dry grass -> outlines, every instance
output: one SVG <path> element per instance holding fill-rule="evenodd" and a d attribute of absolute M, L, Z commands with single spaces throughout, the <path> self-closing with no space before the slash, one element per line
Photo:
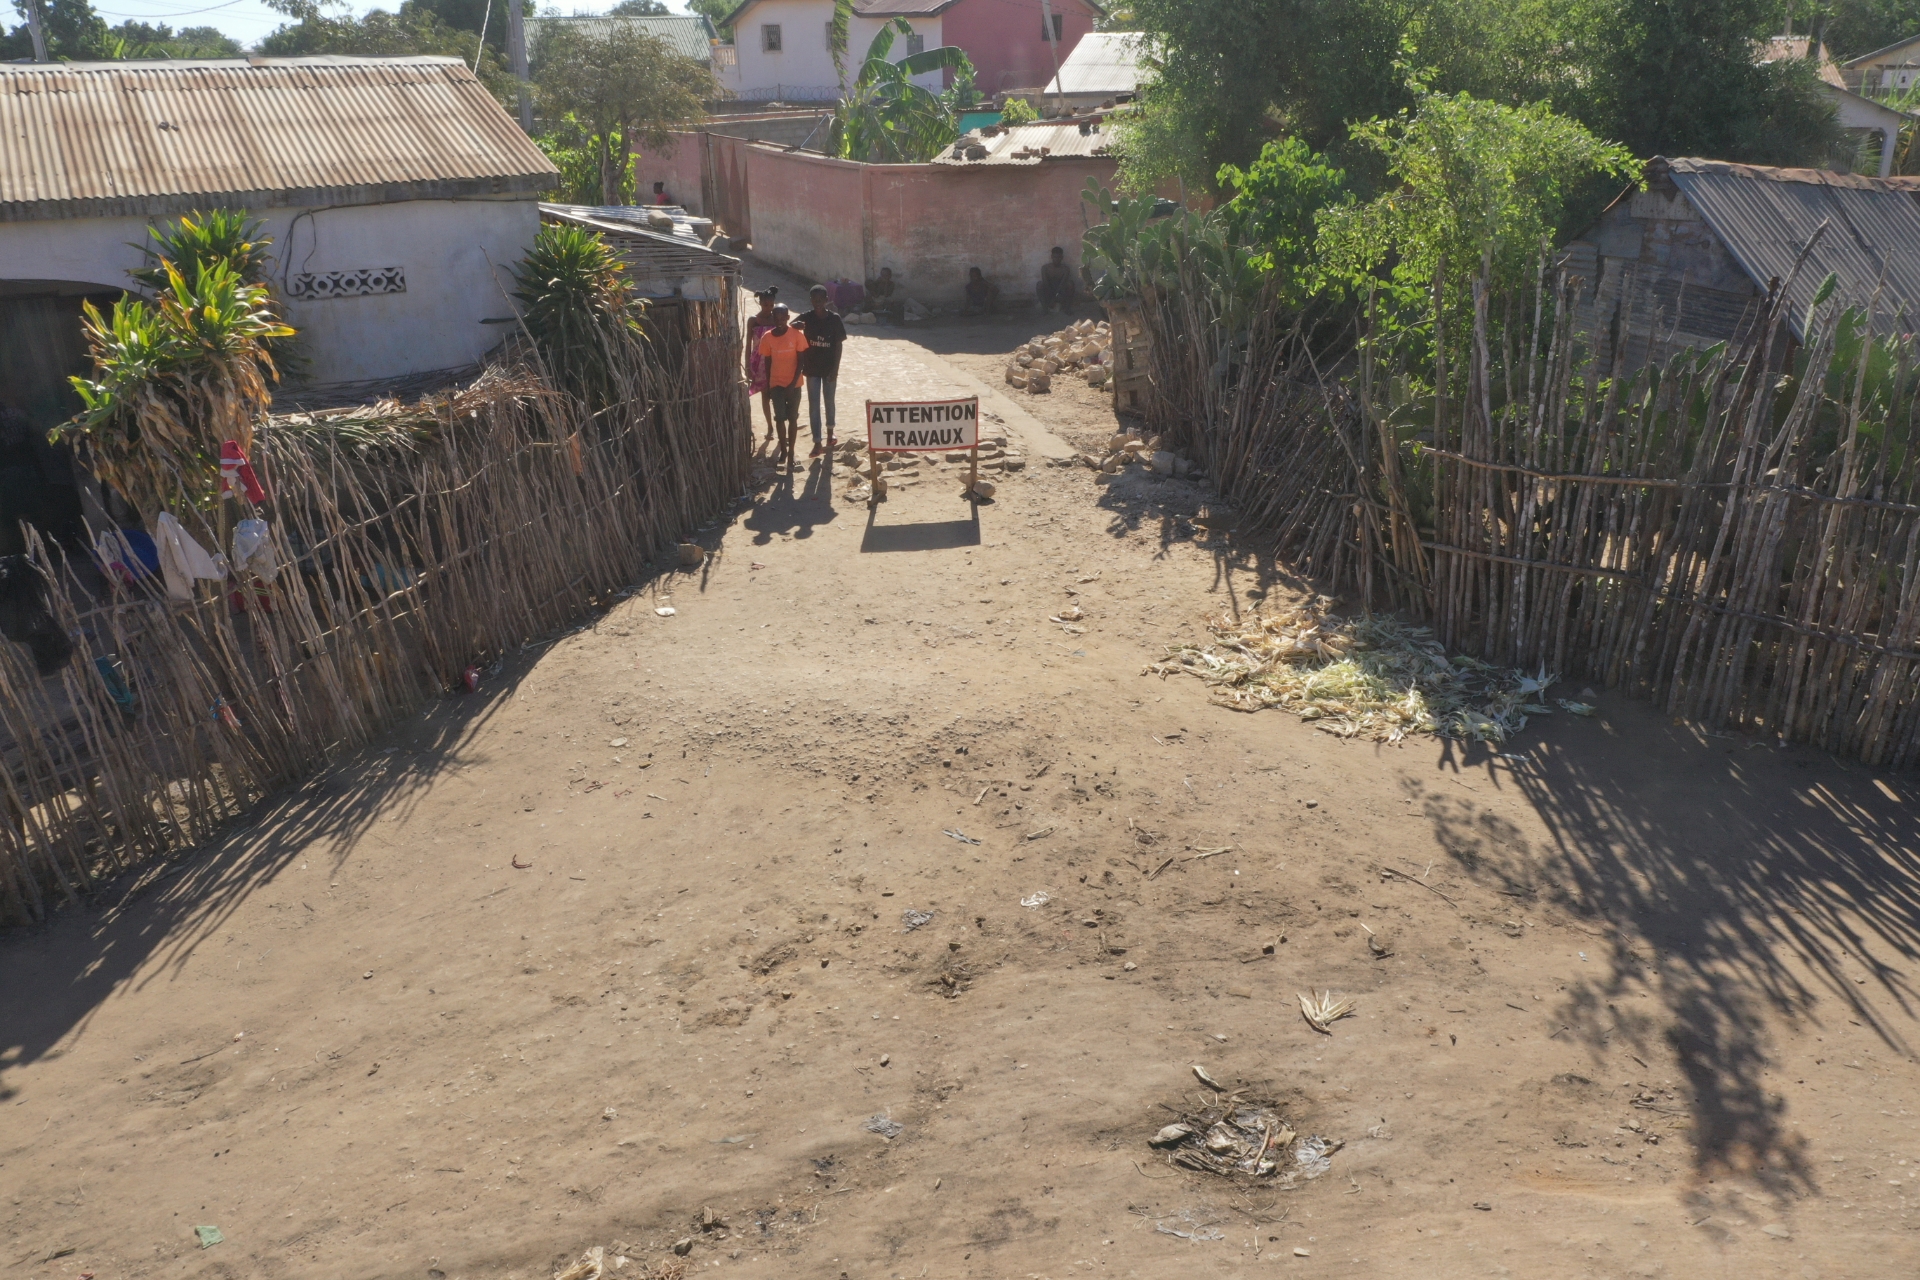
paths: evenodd
<path fill-rule="evenodd" d="M 1209 684 L 1212 701 L 1242 711 L 1279 707 L 1338 735 L 1395 743 L 1413 732 L 1499 744 L 1526 726 L 1529 716 L 1552 713 L 1541 700 L 1554 679 L 1544 674 L 1532 677 L 1461 655 L 1449 656 L 1428 630 L 1383 615 L 1344 620 L 1311 606 L 1274 617 L 1214 618 L 1208 624 L 1213 643 L 1170 648 L 1166 659 L 1147 668 L 1157 674 L 1189 673 Z"/>

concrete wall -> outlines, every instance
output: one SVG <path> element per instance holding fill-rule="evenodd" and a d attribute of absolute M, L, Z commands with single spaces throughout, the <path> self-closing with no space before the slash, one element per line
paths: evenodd
<path fill-rule="evenodd" d="M 1079 196 L 1089 177 L 1111 185 L 1116 164 L 1110 159 L 1060 160 L 1029 166 L 867 165 L 759 146 L 747 147 L 755 253 L 805 279 L 871 278 L 890 265 L 910 296 L 927 306 L 957 307 L 968 267 L 979 266 L 1009 300 L 1031 298 L 1040 267 L 1055 244 L 1065 248 L 1069 263 L 1078 268 L 1085 222 Z"/>
<path fill-rule="evenodd" d="M 1008 89 L 1043 87 L 1053 80 L 1055 73 L 1054 55 L 1044 40 L 1041 0 L 961 0 L 942 16 L 946 42 L 965 49 L 974 66 L 976 84 L 983 93 L 992 94 Z M 1081 0 L 1052 0 L 1052 13 L 1062 21 L 1057 53 L 1063 64 L 1081 37 L 1094 29 L 1097 12 Z"/>
<path fill-rule="evenodd" d="M 399 202 L 392 204 L 314 209 L 276 209 L 262 219 L 273 244 L 275 285 L 289 323 L 301 332 L 304 380 L 316 383 L 353 382 L 456 367 L 474 362 L 500 341 L 503 331 L 480 320 L 511 314 L 509 268 L 522 257 L 538 229 L 538 208 L 533 199 Z M 0 223 L 0 282 L 40 280 L 124 288 L 131 284 L 126 271 L 146 263 L 138 246 L 148 241 L 148 221 L 135 217 Z M 404 271 L 405 292 L 308 300 L 288 296 L 286 281 L 297 275 L 391 267 Z"/>
<path fill-rule="evenodd" d="M 751 220 L 754 250 L 759 256 L 810 281 L 844 278 L 865 279 L 865 172 L 873 166 L 806 153 L 786 152 L 760 145 L 745 147 L 748 186 L 752 194 Z"/>
<path fill-rule="evenodd" d="M 810 145 L 816 149 L 823 144 L 829 114 L 818 111 L 735 114 L 711 117 L 698 131 L 675 133 L 672 153 L 650 154 L 643 152 L 635 156 L 636 190 L 642 203 L 653 203 L 653 182 L 663 182 L 672 202 L 697 215 L 722 220 L 724 210 L 707 207 L 707 135 L 750 140 L 762 140 L 791 146 Z M 744 235 L 747 229 L 728 226 L 729 234 Z"/>
<path fill-rule="evenodd" d="M 815 97 L 825 100 L 837 99 L 839 76 L 827 43 L 826 31 L 833 14 L 832 0 L 762 0 L 744 13 L 734 27 L 738 77 L 736 92 L 751 99 L 780 86 L 782 98 L 792 101 Z M 883 22 L 877 19 L 854 17 L 849 26 L 847 70 L 850 79 Z M 910 19 L 915 34 L 924 36 L 927 49 L 943 44 L 941 16 Z M 778 53 L 765 51 L 763 28 L 770 24 L 781 26 L 782 48 Z M 905 37 L 896 36 L 892 57 L 896 61 L 907 54 Z M 920 76 L 916 82 L 938 91 L 941 75 Z"/>

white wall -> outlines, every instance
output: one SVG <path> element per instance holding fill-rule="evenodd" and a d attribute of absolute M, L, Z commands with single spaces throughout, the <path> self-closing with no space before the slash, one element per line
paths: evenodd
<path fill-rule="evenodd" d="M 303 381 L 315 383 L 354 382 L 445 369 L 473 363 L 502 339 L 505 327 L 479 322 L 512 314 L 510 267 L 523 256 L 539 227 L 538 207 L 533 199 L 409 201 L 354 207 L 272 210 L 259 216 L 272 240 L 274 283 L 288 321 L 299 331 Z M 99 218 L 0 223 L 0 281 L 48 280 L 128 287 L 127 271 L 146 263 L 138 245 L 149 241 L 147 218 Z M 405 292 L 311 300 L 288 296 L 287 282 L 299 275 L 393 267 L 405 272 Z"/>
<path fill-rule="evenodd" d="M 839 76 L 827 44 L 826 30 L 834 9 L 830 0 L 762 0 L 743 15 L 735 30 L 738 76 L 729 86 L 750 99 L 777 85 L 792 88 L 821 90 L 826 99 L 836 98 Z M 879 19 L 854 17 L 849 24 L 847 71 L 850 80 L 882 23 Z M 942 45 L 940 17 L 909 18 L 915 34 L 924 36 L 926 49 Z M 782 29 L 782 52 L 764 52 L 763 26 L 777 23 Z M 938 72 L 916 78 L 915 82 L 937 92 L 943 87 L 943 74 Z M 897 61 L 908 53 L 906 38 L 897 34 L 889 60 Z"/>

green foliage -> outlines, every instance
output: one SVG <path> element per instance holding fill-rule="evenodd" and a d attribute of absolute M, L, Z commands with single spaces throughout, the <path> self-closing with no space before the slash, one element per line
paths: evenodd
<path fill-rule="evenodd" d="M 563 23 L 546 29 L 538 45 L 536 86 L 543 112 L 549 119 L 571 118 L 597 160 L 600 176 L 599 204 L 623 204 L 631 199 L 632 156 L 640 146 L 657 154 L 670 154 L 674 144 L 671 128 L 705 118 L 704 101 L 714 88 L 711 73 L 698 62 L 675 55 L 663 40 L 623 25 L 603 34 L 589 33 Z"/>
<path fill-rule="evenodd" d="M 106 23 L 87 0 L 41 0 L 42 23 L 49 57 L 54 61 L 79 60 L 113 60 L 113 41 Z M 0 43 L 0 58 L 32 60 L 34 53 L 25 0 L 14 0 L 14 8 L 23 20 Z"/>
<path fill-rule="evenodd" d="M 188 279 L 197 279 L 202 267 L 216 263 L 226 264 L 246 284 L 267 284 L 269 276 L 271 241 L 262 235 L 262 223 L 250 220 L 246 211 L 219 209 L 190 213 L 172 225 L 149 227 L 152 244 L 141 246 L 155 265 L 129 272 L 134 279 L 153 290 L 168 286 L 170 268 Z"/>
<path fill-rule="evenodd" d="M 612 16 L 659 16 L 668 14 L 671 10 L 660 0 L 621 0 L 606 12 Z"/>
<path fill-rule="evenodd" d="M 1354 126 L 1352 138 L 1384 157 L 1391 188 L 1367 203 L 1335 206 L 1320 214 L 1321 249 L 1329 270 L 1363 288 L 1382 273 L 1404 300 L 1416 301 L 1439 284 L 1456 303 L 1465 299 L 1470 278 L 1489 271 L 1496 287 L 1512 287 L 1534 271 L 1543 243 L 1551 239 L 1572 188 L 1596 173 L 1637 182 L 1641 166 L 1626 149 L 1600 140 L 1581 125 L 1538 104 L 1512 107 L 1459 94 L 1425 96 L 1415 110 Z"/>
<path fill-rule="evenodd" d="M 1005 102 L 1001 112 L 1003 125 L 1015 125 L 1033 122 L 1039 120 L 1039 113 L 1028 99 L 1017 97 L 1008 97 Z"/>
<path fill-rule="evenodd" d="M 282 0 L 269 6 L 298 17 L 298 22 L 281 26 L 259 42 L 259 52 L 272 56 L 306 56 L 324 54 L 385 57 L 430 55 L 456 57 L 472 67 L 483 84 L 502 104 L 515 100 L 516 86 L 490 25 L 487 47 L 480 50 L 477 33 L 452 27 L 428 7 L 411 0 L 396 13 L 375 9 L 360 17 L 334 15 L 305 0 Z M 501 22 L 497 4 L 494 21 Z"/>
<path fill-rule="evenodd" d="M 1138 192 L 1176 178 L 1197 189 L 1211 188 L 1224 165 L 1248 165 L 1273 136 L 1294 136 L 1335 157 L 1364 195 L 1383 178 L 1345 136 L 1349 122 L 1390 116 L 1414 106 L 1420 91 L 1471 95 L 1510 106 L 1539 101 L 1642 154 L 1694 155 L 1770 164 L 1818 163 L 1834 135 L 1829 113 L 1809 67 L 1798 62 L 1755 66 L 1752 42 L 1778 31 L 1781 13 L 1773 0 L 1135 0 L 1137 27 L 1155 38 L 1154 75 L 1142 94 L 1140 110 L 1119 123 L 1123 184 Z"/>
<path fill-rule="evenodd" d="M 525 324 L 556 385 L 575 393 L 594 411 L 619 401 L 619 373 L 633 344 L 642 340 L 639 317 L 645 303 L 635 298 L 623 264 L 598 234 L 570 225 L 543 225 L 525 259 L 514 269 L 517 286 L 513 296 L 523 304 Z"/>
<path fill-rule="evenodd" d="M 888 61 L 897 34 L 911 36 L 914 29 L 903 19 L 892 19 L 875 35 L 851 83 L 846 82 L 844 59 L 849 0 L 837 0 L 832 43 L 842 77 L 842 95 L 829 130 L 827 152 L 841 157 L 879 163 L 924 163 L 959 137 L 955 107 L 948 98 L 911 82 L 913 77 L 948 69 L 971 80 L 972 66 L 963 50 L 954 46 L 943 46 L 908 55 L 897 62 Z"/>
<path fill-rule="evenodd" d="M 1228 209 L 1239 237 L 1255 249 L 1252 265 L 1274 277 L 1281 302 L 1299 308 L 1322 284 L 1316 220 L 1323 210 L 1351 203 L 1345 173 L 1296 137 L 1267 143 L 1256 162 L 1245 170 L 1224 165 L 1217 178 L 1221 187 L 1234 193 Z"/>
<path fill-rule="evenodd" d="M 1860 56 L 1920 33 L 1920 0 L 1826 0 L 1819 8 L 1824 12 L 1813 21 L 1821 22 L 1821 33 L 1832 56 L 1842 61 Z M 1802 34 L 1807 30 L 1807 16 L 1796 23 Z"/>
<path fill-rule="evenodd" d="M 225 261 L 199 262 L 190 278 L 170 263 L 163 263 L 164 283 L 153 302 L 124 296 L 105 317 L 90 303 L 83 304 L 83 327 L 93 367 L 93 376 L 70 379 L 84 406 L 80 414 L 56 434 L 89 443 L 94 470 L 144 512 L 167 508 L 180 499 L 204 507 L 216 499 L 221 441 L 235 439 L 250 448 L 253 426 L 269 404 L 268 380 L 276 376 L 267 344 L 293 336 L 293 330 L 277 319 L 264 286 L 248 282 Z"/>
<path fill-rule="evenodd" d="M 557 119 L 545 121 L 545 129 L 534 137 L 535 142 L 561 172 L 560 185 L 551 198 L 560 203 L 590 205 L 602 204 L 602 174 L 599 155 L 592 132 L 569 113 Z M 630 169 L 623 182 L 623 191 L 631 191 L 632 177 Z"/>

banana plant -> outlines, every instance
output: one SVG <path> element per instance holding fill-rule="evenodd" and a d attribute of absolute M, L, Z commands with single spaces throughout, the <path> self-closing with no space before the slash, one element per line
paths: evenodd
<path fill-rule="evenodd" d="M 913 36 L 913 29 L 905 19 L 895 18 L 881 26 L 849 82 L 846 61 L 851 0 L 837 0 L 829 41 L 840 77 L 840 98 L 829 133 L 828 150 L 836 156 L 876 163 L 922 163 L 930 160 L 960 135 L 952 105 L 940 94 L 913 83 L 913 77 L 950 69 L 959 77 L 971 77 L 973 67 L 962 48 L 945 46 L 910 54 L 896 62 L 889 60 L 897 35 Z"/>

